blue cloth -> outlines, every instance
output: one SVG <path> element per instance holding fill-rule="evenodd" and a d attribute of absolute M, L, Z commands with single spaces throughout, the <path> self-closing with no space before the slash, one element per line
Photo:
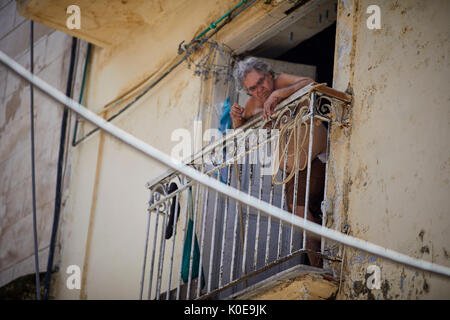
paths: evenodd
<path fill-rule="evenodd" d="M 199 274 L 199 267 L 200 253 L 197 236 L 193 227 L 193 212 L 192 187 L 189 187 L 189 202 L 188 206 L 190 209 L 190 214 L 188 218 L 188 227 L 184 244 L 183 252 L 182 265 L 182 278 L 185 283 L 187 283 L 189 278 L 190 260 L 192 237 L 195 236 L 194 241 L 193 259 L 192 263 L 191 274 L 191 279 L 198 278 Z M 203 266 L 201 269 L 201 287 L 203 288 L 205 284 L 205 279 L 203 270 Z"/>
<path fill-rule="evenodd" d="M 227 97 L 222 107 L 222 114 L 219 123 L 219 131 L 224 135 L 227 133 L 228 129 L 232 128 L 231 127 L 231 119 L 230 112 L 231 108 L 230 101 L 230 97 Z M 226 183 L 227 183 L 227 167 L 225 167 L 220 170 L 220 178 L 221 182 Z M 226 156 L 226 151 L 224 147 L 223 152 L 223 153 L 224 161 Z"/>
<path fill-rule="evenodd" d="M 226 134 L 227 130 L 231 128 L 231 119 L 230 112 L 231 108 L 230 101 L 230 97 L 228 97 L 224 102 L 222 109 L 222 114 L 219 123 L 219 130 L 222 134 Z"/>

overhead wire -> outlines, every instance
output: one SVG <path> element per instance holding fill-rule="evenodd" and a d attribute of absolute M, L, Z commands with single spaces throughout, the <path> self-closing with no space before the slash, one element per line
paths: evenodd
<path fill-rule="evenodd" d="M 19 75 L 36 86 L 57 101 L 65 105 L 84 118 L 127 145 L 145 154 L 158 162 L 167 166 L 183 175 L 236 201 L 240 202 L 264 213 L 274 218 L 293 225 L 308 232 L 381 257 L 418 269 L 449 277 L 450 277 L 450 267 L 415 258 L 364 240 L 347 235 L 339 231 L 325 227 L 296 216 L 257 198 L 250 196 L 246 193 L 240 191 L 199 172 L 193 168 L 173 159 L 173 158 L 130 134 L 98 116 L 37 77 L 31 75 L 31 73 L 0 50 L 0 61 Z"/>
<path fill-rule="evenodd" d="M 56 244 L 56 240 L 61 208 L 63 177 L 64 156 L 65 154 L 68 117 L 68 108 L 64 108 L 61 123 L 59 148 L 58 155 L 57 174 L 55 196 L 54 213 L 48 260 L 44 283 L 44 299 L 49 299 L 51 280 L 51 274 L 53 270 L 54 255 Z M 73 78 L 77 44 L 77 38 L 72 37 L 72 42 L 70 60 L 66 90 L 66 97 L 71 98 L 72 94 Z"/>
<path fill-rule="evenodd" d="M 32 82 L 30 82 L 30 125 L 31 147 L 31 164 L 32 196 L 32 204 L 33 230 L 34 252 L 35 270 L 36 292 L 36 299 L 41 300 L 40 280 L 39 271 L 39 266 L 37 224 L 36 204 L 36 200 L 35 159 L 34 119 L 34 87 Z M 30 72 L 34 75 L 34 23 L 31 19 L 30 24 Z"/>
<path fill-rule="evenodd" d="M 78 102 L 81 104 L 83 103 L 83 99 L 85 90 L 86 80 L 91 57 L 92 53 L 92 44 L 88 43 L 86 55 L 83 72 L 82 80 Z M 76 146 L 76 140 L 80 119 L 79 115 L 76 115 L 76 118 L 74 126 L 74 131 L 72 141 L 72 146 Z"/>
<path fill-rule="evenodd" d="M 109 109 L 134 96 L 134 98 L 115 114 L 105 120 L 110 122 L 127 110 L 143 97 L 147 93 L 153 88 L 182 63 L 187 60 L 192 53 L 202 48 L 203 43 L 207 41 L 227 24 L 230 22 L 242 12 L 256 2 L 256 0 L 243 0 L 215 22 L 211 23 L 209 27 L 193 39 L 190 43 L 183 45 L 184 41 L 179 44 L 178 53 L 180 55 L 184 53 L 184 55 L 181 59 L 178 57 L 174 58 L 169 65 L 168 69 L 159 76 L 140 93 L 136 93 L 149 79 L 153 78 L 159 73 L 154 73 L 146 79 L 126 93 L 122 95 L 114 101 L 107 104 L 100 112 L 103 113 L 105 107 Z M 100 129 L 96 127 L 77 140 L 72 142 L 74 147 Z"/>
<path fill-rule="evenodd" d="M 347 235 L 339 231 L 322 226 L 286 212 L 281 209 L 233 188 L 199 172 L 193 168 L 176 161 L 168 155 L 162 152 L 98 116 L 37 77 L 33 76 L 31 73 L 1 51 L 0 52 L 0 62 L 4 64 L 26 80 L 34 83 L 34 85 L 57 101 L 73 110 L 88 121 L 99 127 L 103 130 L 124 143 L 145 154 L 158 162 L 167 166 L 185 176 L 194 180 L 203 185 L 221 193 L 231 199 L 241 202 L 272 217 L 294 225 L 303 230 L 308 232 L 381 257 L 418 269 L 449 277 L 450 277 L 450 268 L 448 267 L 424 260 L 415 258 L 364 240 Z"/>

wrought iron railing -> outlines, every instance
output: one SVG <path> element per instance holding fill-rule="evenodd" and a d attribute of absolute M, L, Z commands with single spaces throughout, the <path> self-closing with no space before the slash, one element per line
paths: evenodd
<path fill-rule="evenodd" d="M 147 186 L 150 191 L 146 240 L 139 298 L 158 299 L 187 299 L 222 298 L 294 265 L 305 263 L 305 253 L 325 257 L 320 253 L 315 253 L 308 249 L 306 233 L 252 209 L 192 181 L 172 170 L 148 182 Z M 260 115 L 251 119 L 241 128 L 229 132 L 220 139 L 209 144 L 185 163 L 227 185 L 245 192 L 249 195 L 298 215 L 297 202 L 298 189 L 305 192 L 304 209 L 308 207 L 312 159 L 314 151 L 314 131 L 321 122 L 326 128 L 326 152 L 320 155 L 325 164 L 324 187 L 326 191 L 326 176 L 329 145 L 329 134 L 332 123 L 342 126 L 348 125 L 346 111 L 350 101 L 350 96 L 325 86 L 312 84 L 303 88 L 278 105 L 271 120 L 265 121 Z M 300 140 L 308 143 L 308 149 L 296 158 L 292 156 L 291 144 L 288 139 L 295 126 L 287 126 L 295 119 L 299 120 L 296 127 L 301 130 L 296 145 L 300 147 Z M 293 184 L 277 183 L 285 180 L 291 171 Z M 306 179 L 299 181 L 298 176 L 301 169 L 306 170 Z M 305 165 L 299 169 L 291 158 Z M 310 211 L 305 209 L 303 215 L 306 219 Z M 322 204 L 327 204 L 325 191 Z M 295 147 L 293 152 L 300 154 L 299 148 Z M 289 194 L 291 202 L 285 201 Z M 299 184 L 304 183 L 304 187 L 299 188 Z"/>

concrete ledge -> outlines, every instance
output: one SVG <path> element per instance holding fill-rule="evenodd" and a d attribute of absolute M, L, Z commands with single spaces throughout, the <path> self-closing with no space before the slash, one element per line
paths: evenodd
<path fill-rule="evenodd" d="M 319 300 L 334 299 L 338 289 L 339 285 L 338 281 L 332 278 L 331 274 L 326 270 L 304 265 L 300 265 L 282 272 L 231 296 L 227 299 L 246 300 Z"/>

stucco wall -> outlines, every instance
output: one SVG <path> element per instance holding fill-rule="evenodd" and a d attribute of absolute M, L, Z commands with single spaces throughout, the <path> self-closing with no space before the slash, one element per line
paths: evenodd
<path fill-rule="evenodd" d="M 421 259 L 449 266 L 450 237 L 448 233 L 450 222 L 449 152 L 450 148 L 449 106 L 450 96 L 448 89 L 450 77 L 450 3 L 446 1 L 340 1 L 340 14 L 338 21 L 335 78 L 336 89 L 351 89 L 354 95 L 352 122 L 348 140 L 343 139 L 344 135 L 336 134 L 334 142 L 333 166 L 335 182 L 334 199 L 336 206 L 334 226 L 341 231 L 346 223 L 352 235 Z M 340 298 L 365 299 L 413 299 L 450 298 L 450 281 L 442 277 L 398 265 L 354 250 L 346 249 L 344 275 L 345 279 Z M 372 264 L 378 265 L 381 270 L 382 287 L 378 290 L 369 290 L 366 286 L 366 268 Z M 381 30 L 369 30 L 366 26 L 366 8 L 374 3 L 381 8 Z"/>
<path fill-rule="evenodd" d="M 63 246 L 62 251 L 61 271 L 57 274 L 54 294 L 58 298 L 78 299 L 119 298 L 134 299 L 138 297 L 144 250 L 144 241 L 147 219 L 146 209 L 149 193 L 144 184 L 161 173 L 166 168 L 107 136 L 100 137 L 101 133 L 95 133 L 74 148 L 72 178 L 68 203 L 64 211 L 61 233 Z M 86 106 L 94 111 L 100 111 L 104 105 L 122 94 L 156 71 L 163 69 L 177 54 L 178 44 L 184 40 L 189 41 L 192 37 L 235 5 L 237 1 L 210 1 L 199 3 L 184 2 L 176 11 L 164 12 L 157 16 L 159 23 L 153 25 L 144 32 L 134 35 L 125 43 L 112 49 L 95 48 L 88 84 Z M 200 79 L 183 63 L 128 110 L 112 121 L 116 125 L 169 155 L 176 141 L 171 141 L 171 135 L 174 129 L 183 128 L 193 131 L 194 120 L 204 120 L 205 129 L 208 125 L 211 110 L 203 108 L 203 104 L 212 109 L 207 100 L 200 99 L 201 95 L 209 96 L 208 83 L 200 90 Z M 82 290 L 68 290 L 65 285 L 68 275 L 64 272 L 69 265 L 77 265 L 82 269 Z M 268 10 L 262 10 L 263 4 L 259 3 L 256 7 L 250 9 L 247 18 L 235 19 L 239 28 L 247 27 L 244 21 L 262 17 Z M 81 126 L 79 137 L 89 130 Z M 121 108 L 113 108 L 106 117 L 113 114 Z M 180 18 L 184 23 L 178 22 Z"/>
<path fill-rule="evenodd" d="M 334 205 L 332 214 L 327 225 L 342 231 L 345 224 L 349 225 L 351 234 L 401 252 L 442 264 L 448 264 L 448 236 L 449 218 L 446 210 L 449 206 L 448 167 L 448 89 L 448 2 L 442 1 L 427 5 L 425 1 L 339 1 L 334 87 L 343 91 L 350 89 L 354 95 L 351 130 L 333 130 L 329 193 Z M 144 186 L 146 181 L 160 173 L 164 168 L 108 137 L 96 133 L 74 148 L 72 178 L 69 199 L 63 215 L 62 238 L 63 244 L 61 270 L 58 274 L 55 293 L 58 298 L 137 298 L 143 257 L 148 193 Z M 125 43 L 111 49 L 96 49 L 89 81 L 87 106 L 95 111 L 171 61 L 180 42 L 188 39 L 236 3 L 232 1 L 207 2 L 201 9 L 191 6 L 167 16 L 146 32 L 134 35 Z M 200 81 L 183 64 L 173 72 L 132 107 L 112 122 L 168 154 L 176 142 L 170 141 L 170 133 L 177 128 L 191 129 L 198 114 L 205 121 L 209 111 L 200 104 Z M 347 249 L 344 261 L 344 282 L 340 298 L 428 298 L 449 296 L 449 281 Z M 237 49 L 250 38 L 260 26 L 257 20 L 273 9 L 260 3 L 224 29 L 217 37 Z M 366 268 L 371 263 L 381 267 L 382 289 L 369 292 L 365 288 Z M 382 29 L 378 31 L 366 29 L 366 9 L 369 4 L 379 4 L 382 14 Z M 66 267 L 74 264 L 81 267 L 83 279 L 81 290 L 68 290 L 65 285 L 67 277 Z M 181 16 L 192 24 L 178 24 L 173 21 Z"/>

